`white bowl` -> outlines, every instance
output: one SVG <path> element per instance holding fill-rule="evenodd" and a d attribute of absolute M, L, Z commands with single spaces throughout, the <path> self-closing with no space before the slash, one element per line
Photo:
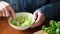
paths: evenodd
<path fill-rule="evenodd" d="M 33 23 L 27 26 L 16 26 L 10 23 L 8 19 L 8 23 L 11 24 L 9 25 L 15 29 L 20 30 L 25 30 L 31 27 L 35 20 L 34 21 L 34 17 L 32 13 L 24 12 L 19 12 L 21 13 L 16 13 L 16 15 L 20 15 L 25 14 L 29 15 L 29 17 L 32 17 L 33 21 L 31 22 Z"/>

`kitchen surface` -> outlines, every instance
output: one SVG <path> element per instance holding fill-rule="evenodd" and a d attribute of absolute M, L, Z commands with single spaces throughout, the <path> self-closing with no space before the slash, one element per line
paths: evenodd
<path fill-rule="evenodd" d="M 9 25 L 7 20 L 9 19 L 7 18 L 0 18 L 0 34 L 32 34 L 37 32 L 37 30 L 39 34 L 46 34 L 46 33 L 42 31 L 40 26 L 32 29 L 30 28 L 26 30 L 23 31 L 17 30 L 13 28 Z"/>

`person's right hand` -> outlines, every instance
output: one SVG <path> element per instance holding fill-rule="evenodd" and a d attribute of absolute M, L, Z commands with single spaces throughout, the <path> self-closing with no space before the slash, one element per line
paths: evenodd
<path fill-rule="evenodd" d="M 2 1 L 0 3 L 0 17 L 3 17 L 1 16 L 6 17 L 12 16 L 15 20 L 15 12 L 13 8 L 11 7 L 9 3 Z"/>

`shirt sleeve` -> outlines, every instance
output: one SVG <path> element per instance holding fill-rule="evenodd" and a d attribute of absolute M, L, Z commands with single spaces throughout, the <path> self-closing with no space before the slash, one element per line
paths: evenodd
<path fill-rule="evenodd" d="M 57 18 L 59 17 L 60 11 L 59 12 L 60 8 L 60 1 L 55 1 L 53 2 L 48 4 L 41 7 L 42 8 L 36 9 L 39 10 L 43 12 L 44 12 L 44 13 L 46 17 L 46 18 L 50 19 Z"/>

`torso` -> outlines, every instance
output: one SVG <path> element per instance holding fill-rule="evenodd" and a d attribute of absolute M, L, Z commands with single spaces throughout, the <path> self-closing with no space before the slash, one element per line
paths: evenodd
<path fill-rule="evenodd" d="M 44 0 L 6 0 L 6 2 L 10 3 L 12 7 L 13 7 L 16 12 L 26 11 L 31 12 L 32 12 L 41 7 L 41 5 L 45 4 L 46 0 L 42 1 Z"/>

